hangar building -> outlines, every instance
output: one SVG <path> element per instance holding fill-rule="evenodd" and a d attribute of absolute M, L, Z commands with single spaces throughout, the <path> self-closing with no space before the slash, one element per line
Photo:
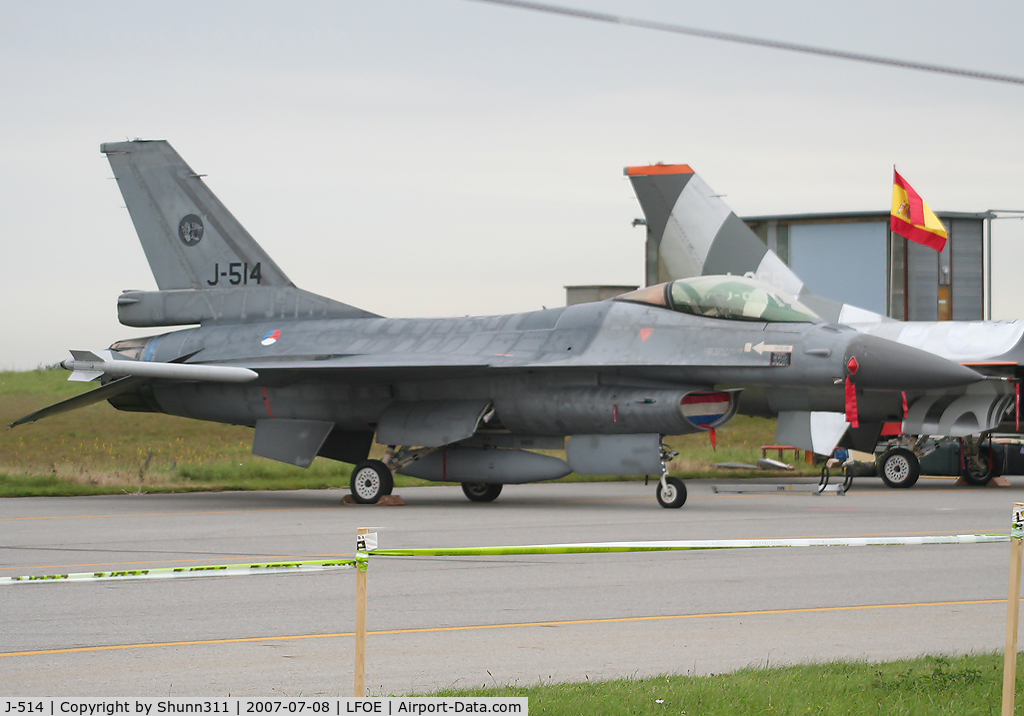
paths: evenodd
<path fill-rule="evenodd" d="M 818 295 L 902 320 L 981 320 L 985 318 L 985 291 L 984 250 L 986 233 L 991 231 L 991 213 L 935 212 L 947 228 L 949 238 L 942 253 L 908 240 L 890 231 L 888 211 L 778 215 L 749 217 L 743 219 L 765 243 Z"/>
<path fill-rule="evenodd" d="M 1022 217 L 1023 211 L 935 212 L 947 228 L 949 239 L 941 253 L 891 232 L 889 211 L 873 212 L 846 212 L 753 216 L 742 219 L 767 246 L 802 279 L 813 293 L 900 320 L 982 320 L 991 318 L 991 260 L 986 248 L 991 246 L 993 219 Z M 635 289 L 631 286 L 566 286 L 568 304 L 600 300 Z M 649 260 L 658 250 L 645 247 L 645 286 L 658 283 L 658 262 Z M 633 226 L 645 224 L 639 218 Z"/>

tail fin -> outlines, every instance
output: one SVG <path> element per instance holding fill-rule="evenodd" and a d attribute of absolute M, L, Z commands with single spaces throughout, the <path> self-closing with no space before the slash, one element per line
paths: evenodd
<path fill-rule="evenodd" d="M 658 282 L 703 275 L 736 274 L 752 276 L 791 294 L 829 321 L 840 322 L 883 320 L 878 314 L 818 296 L 810 292 L 802 281 L 687 165 L 659 165 L 627 167 L 624 173 L 629 177 L 645 215 L 647 224 L 649 275 L 657 275 Z"/>
<path fill-rule="evenodd" d="M 142 327 L 180 325 L 210 321 L 251 321 L 275 318 L 337 318 L 370 317 L 376 315 L 297 288 L 271 258 L 166 141 L 136 140 L 101 144 L 100 151 L 107 156 L 160 291 L 154 292 L 126 292 L 118 300 L 119 318 L 123 324 Z"/>
<path fill-rule="evenodd" d="M 163 290 L 220 288 L 237 285 L 290 286 L 294 285 L 167 141 L 136 141 L 101 144 L 101 152 L 107 156 L 159 288 Z"/>

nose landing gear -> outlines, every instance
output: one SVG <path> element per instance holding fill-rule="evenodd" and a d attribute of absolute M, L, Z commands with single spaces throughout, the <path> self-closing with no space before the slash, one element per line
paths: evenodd
<path fill-rule="evenodd" d="M 683 482 L 678 478 L 669 476 L 668 463 L 679 454 L 662 443 L 661 448 L 662 474 L 656 489 L 657 502 L 664 508 L 679 508 L 684 504 L 687 498 L 687 491 Z"/>

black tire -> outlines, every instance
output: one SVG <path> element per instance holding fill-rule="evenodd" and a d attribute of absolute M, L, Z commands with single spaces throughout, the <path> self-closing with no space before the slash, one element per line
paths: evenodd
<path fill-rule="evenodd" d="M 356 502 L 362 504 L 374 504 L 378 502 L 381 496 L 391 494 L 394 486 L 392 472 L 383 462 L 376 460 L 368 460 L 357 465 L 353 470 L 350 481 L 350 491 Z"/>
<path fill-rule="evenodd" d="M 991 452 L 993 463 L 993 468 L 992 477 L 999 477 L 1003 475 L 1004 469 L 1004 458 L 1002 453 L 997 448 L 1003 447 L 997 444 L 991 445 Z"/>
<path fill-rule="evenodd" d="M 912 451 L 904 448 L 892 448 L 884 453 L 878 460 L 878 473 L 884 483 L 891 488 L 899 488 L 904 489 L 912 487 L 917 481 L 920 475 L 920 463 Z"/>
<path fill-rule="evenodd" d="M 979 454 L 975 460 L 964 458 L 960 475 L 962 479 L 972 485 L 983 486 L 990 482 L 991 478 L 999 473 L 998 459 L 990 444 L 979 445 Z"/>
<path fill-rule="evenodd" d="M 679 508 L 684 504 L 687 498 L 687 491 L 685 485 L 680 479 L 673 477 L 668 477 L 664 480 L 668 488 L 663 491 L 661 481 L 659 481 L 656 492 L 657 499 L 660 505 L 665 508 Z"/>
<path fill-rule="evenodd" d="M 476 502 L 489 502 L 493 501 L 500 495 L 503 485 L 491 483 L 469 483 L 465 482 L 461 484 L 463 492 L 469 500 Z"/>

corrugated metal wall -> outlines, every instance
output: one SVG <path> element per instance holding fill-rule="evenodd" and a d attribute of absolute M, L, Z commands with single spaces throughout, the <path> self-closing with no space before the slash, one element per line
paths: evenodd
<path fill-rule="evenodd" d="M 983 316 L 984 295 L 983 272 L 983 221 L 972 219 L 948 219 L 946 223 L 950 234 L 952 265 L 952 299 L 954 320 L 981 320 Z"/>
<path fill-rule="evenodd" d="M 914 242 L 907 242 L 907 257 L 908 321 L 938 321 L 938 260 L 939 254 L 933 249 Z"/>

